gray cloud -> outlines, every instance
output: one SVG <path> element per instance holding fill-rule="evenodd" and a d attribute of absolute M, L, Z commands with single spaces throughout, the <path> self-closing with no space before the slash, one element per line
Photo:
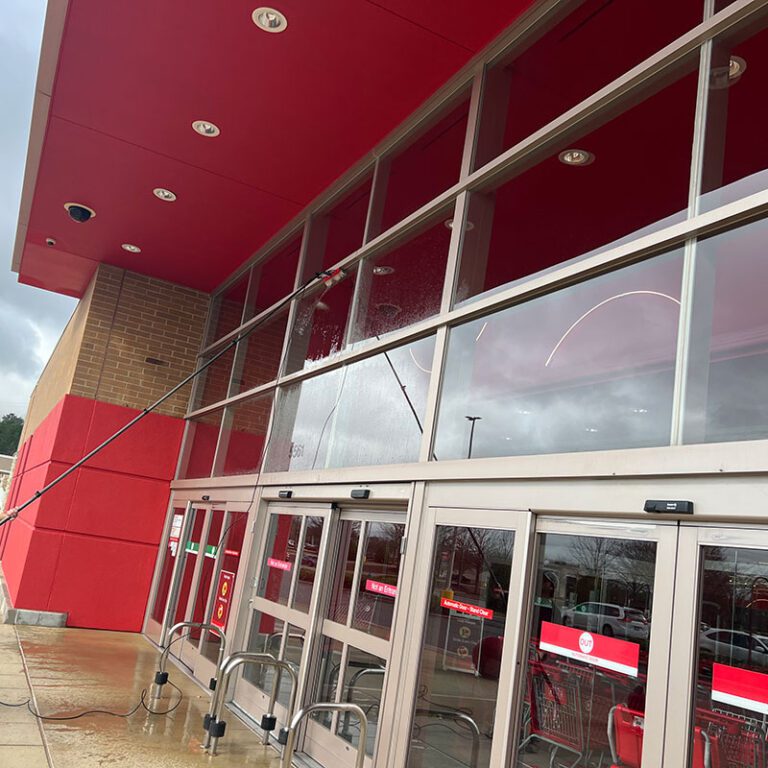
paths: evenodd
<path fill-rule="evenodd" d="M 18 284 L 17 277 L 10 269 L 27 147 L 29 127 L 46 0 L 5 0 L 3 8 L 3 23 L 0 27 L 0 70 L 10 74 L 0 80 L 0 162 L 0 414 L 9 411 L 23 413 L 31 390 L 75 305 L 72 299 Z"/>

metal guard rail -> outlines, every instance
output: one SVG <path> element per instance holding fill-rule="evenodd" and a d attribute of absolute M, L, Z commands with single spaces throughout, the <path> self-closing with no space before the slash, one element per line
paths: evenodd
<path fill-rule="evenodd" d="M 303 719 L 313 712 L 324 711 L 351 713 L 358 717 L 360 724 L 360 733 L 357 748 L 357 753 L 354 768 L 364 768 L 364 763 L 366 752 L 368 725 L 367 718 L 362 708 L 355 704 L 349 703 L 324 703 L 320 702 L 309 705 L 299 710 L 293 717 L 287 730 L 287 736 L 281 762 L 281 768 L 290 768 L 296 745 L 296 736 L 298 727 Z"/>
<path fill-rule="evenodd" d="M 165 635 L 165 643 L 160 657 L 159 668 L 155 675 L 151 692 L 151 698 L 159 698 L 162 687 L 168 680 L 168 675 L 165 669 L 171 645 L 171 639 L 176 632 L 185 627 L 197 627 L 206 629 L 218 635 L 221 642 L 216 665 L 217 672 L 220 669 L 226 648 L 227 640 L 224 631 L 211 623 L 203 622 L 179 622 L 171 627 Z M 214 677 L 209 681 L 209 689 L 215 690 L 218 678 Z"/>
<path fill-rule="evenodd" d="M 202 746 L 209 751 L 211 755 L 215 755 L 219 739 L 225 734 L 226 722 L 220 719 L 224 708 L 225 696 L 231 675 L 237 667 L 245 664 L 271 667 L 276 670 L 273 682 L 268 713 L 262 716 L 261 727 L 264 732 L 262 743 L 266 745 L 269 741 L 269 734 L 276 726 L 276 717 L 274 713 L 274 706 L 278 696 L 282 673 L 286 671 L 291 681 L 291 690 L 288 708 L 288 721 L 292 716 L 295 709 L 298 684 L 298 677 L 296 672 L 288 662 L 276 659 L 272 654 L 249 652 L 236 652 L 226 659 L 219 670 L 220 679 L 212 698 L 209 713 L 205 715 L 203 725 L 206 732 Z M 288 729 L 282 728 L 277 741 L 284 744 L 288 736 Z"/>

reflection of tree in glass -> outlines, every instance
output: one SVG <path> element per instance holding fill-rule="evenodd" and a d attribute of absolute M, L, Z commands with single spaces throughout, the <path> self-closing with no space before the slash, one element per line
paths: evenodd
<path fill-rule="evenodd" d="M 656 542 L 637 540 L 619 540 L 617 544 L 617 556 L 614 562 L 614 577 L 623 584 L 625 592 L 623 604 L 643 610 L 650 610 L 651 606 L 655 569 Z"/>

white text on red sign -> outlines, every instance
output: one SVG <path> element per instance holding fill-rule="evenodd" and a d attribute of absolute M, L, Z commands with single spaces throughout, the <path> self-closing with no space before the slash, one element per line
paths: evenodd
<path fill-rule="evenodd" d="M 486 619 L 492 619 L 494 614 L 493 610 L 479 606 L 458 601 L 442 597 L 440 603 L 441 607 L 478 617 Z"/>
<path fill-rule="evenodd" d="M 286 571 L 291 571 L 293 565 L 289 562 L 270 557 L 267 559 L 267 563 L 270 568 Z"/>
<path fill-rule="evenodd" d="M 370 580 L 366 580 L 365 590 L 371 592 L 393 598 L 397 597 L 398 588 L 392 585 L 375 581 L 369 579 Z"/>

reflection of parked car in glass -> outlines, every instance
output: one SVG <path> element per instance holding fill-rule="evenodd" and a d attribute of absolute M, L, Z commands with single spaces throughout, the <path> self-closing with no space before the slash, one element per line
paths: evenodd
<path fill-rule="evenodd" d="M 757 666 L 768 667 L 768 641 L 756 635 L 751 635 L 746 632 L 717 629 L 709 629 L 700 633 L 699 645 L 701 650 L 712 654 L 716 660 L 725 660 L 747 662 Z"/>
<path fill-rule="evenodd" d="M 631 639 L 647 639 L 649 635 L 649 625 L 642 611 L 636 609 L 613 604 L 593 602 L 586 602 L 575 606 L 562 612 L 563 624 L 600 633 L 609 637 L 614 636 L 625 637 Z"/>

